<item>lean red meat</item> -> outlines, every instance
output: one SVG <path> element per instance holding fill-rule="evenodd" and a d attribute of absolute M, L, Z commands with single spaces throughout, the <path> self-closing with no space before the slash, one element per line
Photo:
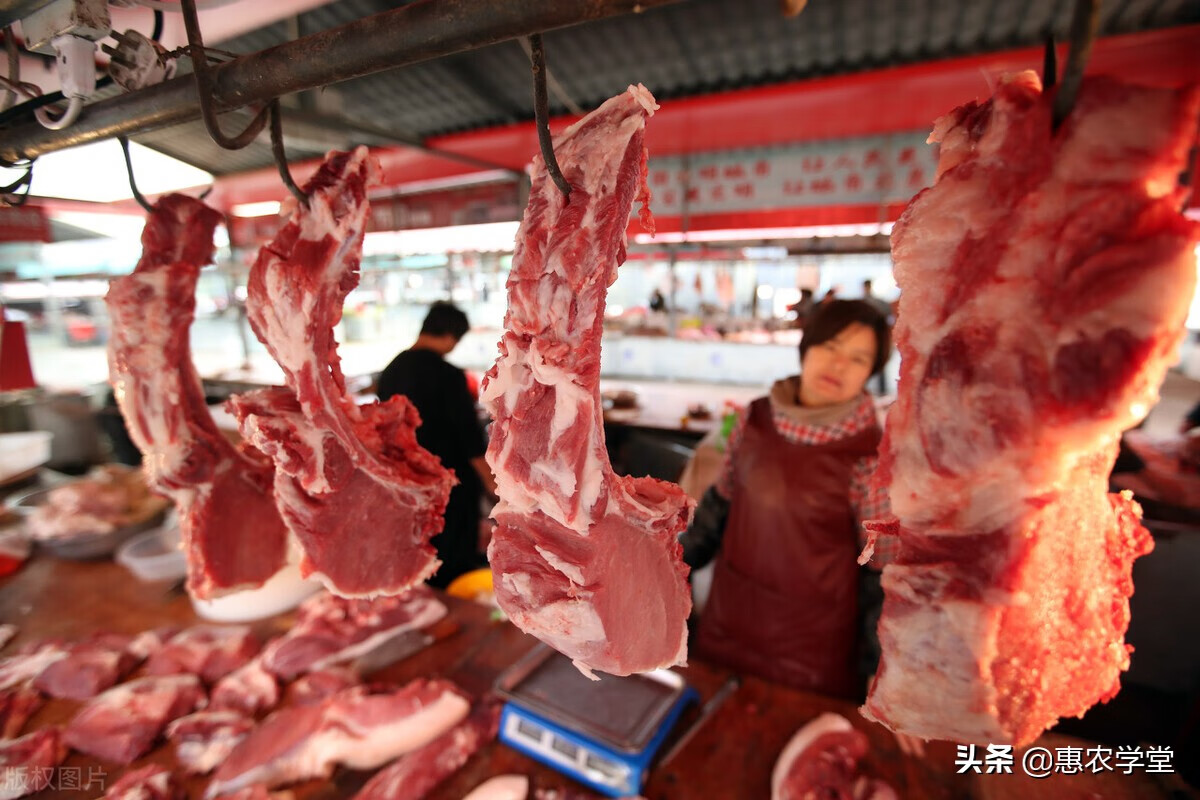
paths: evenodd
<path fill-rule="evenodd" d="M 367 192 L 379 169 L 362 146 L 350 153 L 332 152 L 306 187 L 307 206 L 299 206 L 273 242 L 262 248 L 250 274 L 246 309 L 253 329 L 284 371 L 288 388 L 259 391 L 231 398 L 229 408 L 237 416 L 243 437 L 276 462 L 275 491 L 280 510 L 303 553 L 301 572 L 318 577 L 332 592 L 350 597 L 398 594 L 428 578 L 440 565 L 428 540 L 442 529 L 442 514 L 455 478 L 436 458 L 417 443 L 414 433 L 420 419 L 408 399 L 398 395 L 385 403 L 358 406 L 346 389 L 333 330 L 341 317 L 345 296 L 358 284 L 362 241 L 368 218 Z"/>
<path fill-rule="evenodd" d="M 196 625 L 177 634 L 149 657 L 145 669 L 145 675 L 163 675 L 185 673 L 196 675 L 209 684 L 214 683 L 247 664 L 259 652 L 260 643 L 249 627 L 242 625 Z"/>
<path fill-rule="evenodd" d="M 17 739 L 0 741 L 0 791 L 0 800 L 13 800 L 49 787 L 52 783 L 54 770 L 61 764 L 67 754 L 67 748 L 62 744 L 58 728 L 45 728 Z"/>
<path fill-rule="evenodd" d="M 322 592 L 305 601 L 297 612 L 297 621 L 283 636 L 271 641 L 263 651 L 263 667 L 287 682 L 303 673 L 353 661 L 368 655 L 396 637 L 428 627 L 447 615 L 447 606 L 426 586 L 418 586 L 400 596 L 365 599 L 349 599 Z"/>
<path fill-rule="evenodd" d="M 355 800 L 420 800 L 447 778 L 459 770 L 474 753 L 494 739 L 498 731 L 500 708 L 498 704 L 484 703 L 475 709 L 467 719 L 424 746 L 405 754 L 373 776 L 355 796 Z"/>
<path fill-rule="evenodd" d="M 148 751 L 169 722 L 190 713 L 205 702 L 204 693 L 198 678 L 193 675 L 172 675 L 140 679 L 117 686 L 90 700 L 73 718 L 64 731 L 63 741 L 73 749 L 116 764 L 128 764 Z"/>
<path fill-rule="evenodd" d="M 34 680 L 33 685 L 42 692 L 52 697 L 79 700 L 86 700 L 111 687 L 131 671 L 140 660 L 129 649 L 132 638 L 115 635 L 101 635 L 85 641 L 64 646 L 64 657 L 47 666 Z"/>
<path fill-rule="evenodd" d="M 278 703 L 280 698 L 280 688 L 275 676 L 264 668 L 261 655 L 218 681 L 213 688 L 210 698 L 212 710 L 228 710 L 237 711 L 250 716 L 273 709 Z"/>
<path fill-rule="evenodd" d="M 254 728 L 254 720 L 240 713 L 228 711 L 200 711 L 175 720 L 169 724 L 166 730 L 166 737 L 174 743 L 177 761 L 184 770 L 193 774 L 207 774 L 230 757 L 235 748 Z"/>
<path fill-rule="evenodd" d="M 218 430 L 205 405 L 203 390 L 190 356 L 189 329 L 194 316 L 195 290 L 200 270 L 213 256 L 213 231 L 222 217 L 198 200 L 176 194 L 164 196 L 155 205 L 142 236 L 143 254 L 132 274 L 112 281 L 106 300 L 113 323 L 108 355 L 111 382 L 131 438 L 142 452 L 147 478 L 152 486 L 175 501 L 180 514 L 181 533 L 188 563 L 188 589 L 199 598 L 261 584 L 285 564 L 288 536 L 272 497 L 272 467 L 257 452 L 236 450 Z"/>
<path fill-rule="evenodd" d="M 160 765 L 152 764 L 125 773 L 106 791 L 103 800 L 187 800 L 187 793 L 184 787 L 167 768 Z"/>
<path fill-rule="evenodd" d="M 26 722 L 44 705 L 41 693 L 27 685 L 0 690 L 0 739 L 12 739 L 18 737 Z"/>
<path fill-rule="evenodd" d="M 858 763 L 867 753 L 869 743 L 866 735 L 854 729 L 849 721 L 837 714 L 825 713 L 811 721 L 794 734 L 776 761 L 771 780 L 771 800 L 806 800 L 818 798 L 832 800 L 898 800 L 895 792 L 886 783 L 859 774 Z"/>
<path fill-rule="evenodd" d="M 210 798 L 237 791 L 256 783 L 270 788 L 313 778 L 328 777 L 337 764 L 360 770 L 374 769 L 403 754 L 422 747 L 452 728 L 466 716 L 471 705 L 453 685 L 443 680 L 417 680 L 396 691 L 373 693 L 363 686 L 349 689 L 332 696 L 319 705 L 300 706 L 277 711 L 257 727 L 218 768 L 205 795 Z"/>
<path fill-rule="evenodd" d="M 499 358 L 484 380 L 483 397 L 494 419 L 487 459 L 497 479 L 500 501 L 492 515 L 497 524 L 489 549 L 497 601 L 515 624 L 575 660 L 578 666 L 622 676 L 686 661 L 686 619 L 692 606 L 677 536 L 689 523 L 692 503 L 677 486 L 653 479 L 616 476 L 607 458 L 599 393 L 600 349 L 606 292 L 625 256 L 626 227 L 635 198 L 643 202 L 643 219 L 649 224 L 644 121 L 657 107 L 651 94 L 639 85 L 611 99 L 555 139 L 556 159 L 572 187 L 569 203 L 548 176 L 541 159 L 535 156 L 529 203 L 520 228 L 508 284 L 508 310 Z"/>
<path fill-rule="evenodd" d="M 1055 133 L 1050 122 L 1053 92 L 1043 93 L 1036 75 L 1027 72 L 1003 80 L 990 100 L 960 107 L 936 123 L 931 140 L 941 144 L 937 181 L 912 201 L 891 235 L 896 278 L 902 290 L 896 336 L 902 360 L 898 399 L 887 420 L 878 478 L 888 486 L 896 522 L 879 528 L 900 536 L 900 556 L 882 572 L 886 598 L 879 628 L 883 657 L 864 713 L 900 733 L 959 741 L 1028 743 L 1063 716 L 1077 715 L 1115 694 L 1130 659 L 1123 638 L 1129 619 L 1132 561 L 1152 548 L 1135 502 L 1106 490 L 1120 434 L 1145 416 L 1176 353 L 1195 286 L 1197 226 L 1179 214 L 1182 194 L 1176 183 L 1195 135 L 1200 92 L 1134 87 L 1103 78 L 1085 79 L 1072 113 Z"/>

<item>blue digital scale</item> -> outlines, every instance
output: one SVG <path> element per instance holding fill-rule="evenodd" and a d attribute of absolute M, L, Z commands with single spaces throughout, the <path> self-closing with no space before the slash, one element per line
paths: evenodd
<path fill-rule="evenodd" d="M 665 669 L 626 677 L 603 675 L 595 682 L 580 673 L 570 659 L 541 644 L 498 678 L 496 689 L 506 700 L 500 723 L 500 739 L 513 748 L 610 797 L 640 794 L 651 762 L 685 707 L 699 697 L 677 672 Z"/>

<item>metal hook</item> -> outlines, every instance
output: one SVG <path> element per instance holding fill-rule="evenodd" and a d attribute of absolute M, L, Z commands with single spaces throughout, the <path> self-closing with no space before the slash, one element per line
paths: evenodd
<path fill-rule="evenodd" d="M 541 34 L 534 34 L 529 37 L 530 43 L 530 53 L 534 83 L 534 102 L 535 120 L 541 152 L 549 175 L 565 197 L 569 200 L 571 188 L 562 173 L 555 157 L 548 119 L 549 114 L 544 49 Z"/>
<path fill-rule="evenodd" d="M 117 138 L 121 145 L 127 170 L 129 185 L 135 199 L 138 203 L 146 212 L 153 212 L 153 207 L 141 193 L 136 184 L 131 158 L 129 146 L 129 139 L 125 136 L 118 136 Z"/>
<path fill-rule="evenodd" d="M 1052 33 L 1048 33 L 1045 38 L 1043 68 L 1043 90 L 1048 90 L 1057 84 L 1057 51 L 1055 41 Z"/>
<path fill-rule="evenodd" d="M 289 170 L 283 143 L 281 106 L 279 100 L 275 99 L 269 104 L 270 116 L 270 136 L 273 155 L 282 181 L 292 195 L 306 208 L 308 207 L 308 196 L 297 186 L 292 177 Z"/>
<path fill-rule="evenodd" d="M 1076 0 L 1070 33 L 1070 48 L 1061 83 L 1054 100 L 1052 123 L 1053 127 L 1056 131 L 1070 113 L 1076 100 L 1081 85 L 1086 64 L 1098 28 L 1099 18 L 1099 0 Z"/>
<path fill-rule="evenodd" d="M 213 83 L 201 34 L 195 0 L 181 0 L 180 4 L 183 14 L 201 112 L 207 131 L 216 144 L 223 148 L 233 150 L 240 149 L 246 146 L 257 137 L 267 122 L 267 107 L 262 108 L 255 117 L 240 134 L 232 137 L 226 136 L 221 130 L 212 101 Z"/>
<path fill-rule="evenodd" d="M 23 206 L 30 196 L 34 162 L 30 161 L 27 166 L 26 171 L 20 178 L 8 185 L 0 188 L 0 206 L 9 207 L 18 207 Z M 15 194 L 23 185 L 25 189 L 23 193 Z"/>

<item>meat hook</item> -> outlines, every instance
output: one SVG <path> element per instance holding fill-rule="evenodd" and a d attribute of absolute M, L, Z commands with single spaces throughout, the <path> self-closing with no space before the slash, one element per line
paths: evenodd
<path fill-rule="evenodd" d="M 1053 87 L 1057 82 L 1057 51 L 1055 41 L 1052 33 L 1048 33 L 1045 38 L 1043 66 L 1043 89 L 1047 90 Z"/>
<path fill-rule="evenodd" d="M 294 181 L 288 167 L 284 146 L 282 128 L 282 114 L 279 99 L 273 99 L 269 105 L 270 113 L 270 136 L 272 151 L 281 179 L 289 191 L 300 203 L 303 207 L 308 208 L 308 195 L 301 190 Z"/>
<path fill-rule="evenodd" d="M 531 62 L 534 81 L 534 102 L 535 120 L 541 152 L 549 175 L 568 201 L 571 193 L 571 187 L 562 174 L 554 154 L 548 119 L 549 112 L 544 48 L 541 34 L 534 34 L 529 37 Z"/>
<path fill-rule="evenodd" d="M 1070 48 L 1060 86 L 1054 100 L 1052 122 L 1056 131 L 1072 110 L 1082 82 L 1084 70 L 1097 32 L 1099 20 L 1099 0 L 1076 0 L 1070 31 Z"/>
<path fill-rule="evenodd" d="M 242 132 L 232 137 L 227 136 L 221 131 L 212 100 L 213 81 L 201 35 L 195 0 L 180 0 L 180 5 L 182 10 L 202 117 L 206 128 L 213 141 L 221 147 L 232 150 L 241 149 L 250 143 L 263 129 L 267 121 L 268 107 L 263 107 Z"/>
<path fill-rule="evenodd" d="M 26 172 L 15 181 L 6 186 L 0 188 L 0 207 L 22 207 L 28 199 L 31 190 L 34 161 L 30 160 L 26 166 Z M 19 194 L 15 193 L 24 185 L 24 191 Z M 17 166 L 6 162 L 5 166 Z"/>
<path fill-rule="evenodd" d="M 136 184 L 131 158 L 129 146 L 129 139 L 125 136 L 117 136 L 118 140 L 122 148 L 130 187 L 134 198 L 143 209 L 148 212 L 153 211 L 153 207 L 141 193 Z"/>

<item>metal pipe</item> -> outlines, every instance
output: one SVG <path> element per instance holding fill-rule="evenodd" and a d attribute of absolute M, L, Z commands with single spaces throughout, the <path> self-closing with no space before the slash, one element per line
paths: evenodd
<path fill-rule="evenodd" d="M 421 0 L 228 62 L 212 69 L 214 106 L 219 110 L 229 110 L 301 91 L 553 29 L 674 3 L 680 0 L 521 0 L 517 2 L 489 2 L 477 0 Z M 189 75 L 88 106 L 74 125 L 64 131 L 49 131 L 29 122 L 0 132 L 0 159 L 9 163 L 90 142 L 152 130 L 197 119 L 201 115 L 193 77 Z"/>

